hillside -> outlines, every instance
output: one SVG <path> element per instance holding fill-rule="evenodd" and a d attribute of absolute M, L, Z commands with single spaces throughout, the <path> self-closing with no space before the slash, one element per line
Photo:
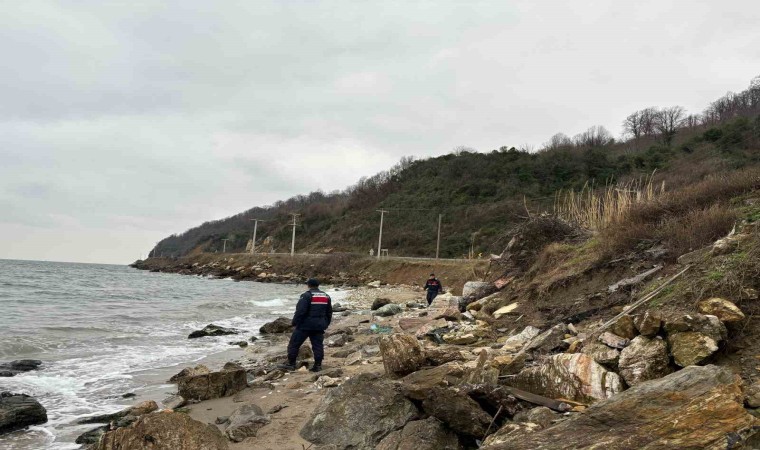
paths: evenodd
<path fill-rule="evenodd" d="M 561 134 L 554 135 L 538 152 L 505 146 L 487 153 L 480 153 L 462 148 L 451 154 L 423 160 L 403 159 L 390 170 L 362 180 L 341 192 L 326 194 L 318 192 L 292 198 L 267 207 L 257 207 L 228 218 L 204 223 L 183 233 L 165 238 L 151 251 L 150 256 L 178 257 L 201 252 L 222 252 L 224 238 L 227 252 L 236 253 L 245 252 L 252 234 L 251 218 L 267 219 L 258 227 L 257 246 L 263 251 L 288 252 L 290 245 L 290 213 L 300 214 L 296 252 L 321 253 L 328 251 L 365 253 L 376 246 L 380 209 L 390 210 L 385 216 L 383 245 L 394 256 L 435 256 L 438 215 L 442 214 L 441 257 L 455 257 L 502 252 L 511 229 L 533 214 L 553 210 L 557 191 L 578 190 L 588 183 L 598 186 L 655 175 L 654 185 L 664 181 L 667 190 L 700 181 L 711 174 L 726 172 L 758 164 L 760 143 L 760 84 L 754 84 L 738 94 L 729 94 L 710 104 L 703 114 L 687 116 L 681 107 L 649 108 L 634 112 L 622 122 L 628 139 L 617 142 L 603 127 L 593 127 L 571 139 Z"/>

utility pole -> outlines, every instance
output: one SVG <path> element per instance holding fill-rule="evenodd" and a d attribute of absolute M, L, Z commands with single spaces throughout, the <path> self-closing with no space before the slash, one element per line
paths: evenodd
<path fill-rule="evenodd" d="M 382 244 L 382 240 L 383 224 L 384 213 L 388 212 L 387 210 L 383 210 L 381 209 L 376 211 L 381 213 L 381 215 L 380 226 L 378 244 L 377 259 L 380 259 L 381 255 Z"/>
<path fill-rule="evenodd" d="M 295 240 L 296 229 L 297 223 L 297 217 L 301 215 L 299 214 L 292 213 L 289 215 L 293 216 L 293 224 L 292 222 L 293 229 L 292 234 L 291 253 L 291 257 L 294 256 Z"/>
<path fill-rule="evenodd" d="M 441 234 L 441 228 L 442 214 L 438 214 L 438 230 L 437 235 L 436 256 L 436 260 L 439 259 L 440 242 Z"/>
<path fill-rule="evenodd" d="M 222 239 L 223 243 L 223 253 L 226 253 L 226 242 L 230 239 Z"/>
<path fill-rule="evenodd" d="M 251 255 L 255 255 L 255 244 L 256 240 L 257 230 L 258 221 L 266 221 L 262 219 L 251 219 L 249 220 L 254 221 L 254 229 L 252 239 L 251 251 Z"/>

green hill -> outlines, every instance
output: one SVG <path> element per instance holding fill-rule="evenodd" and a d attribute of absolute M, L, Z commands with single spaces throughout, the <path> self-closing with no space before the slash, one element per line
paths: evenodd
<path fill-rule="evenodd" d="M 244 252 L 254 230 L 250 218 L 268 219 L 258 228 L 257 245 L 262 251 L 288 252 L 290 248 L 291 213 L 300 213 L 295 252 L 321 253 L 325 251 L 366 253 L 377 246 L 380 209 L 385 209 L 383 244 L 394 256 L 435 256 L 438 216 L 442 216 L 441 257 L 462 257 L 472 250 L 475 254 L 501 253 L 510 230 L 530 215 L 552 210 L 558 190 L 580 189 L 588 183 L 598 186 L 648 176 L 654 172 L 656 184 L 664 180 L 667 190 L 696 182 L 710 175 L 756 165 L 760 159 L 760 86 L 756 81 L 748 89 L 737 94 L 729 94 L 710 104 L 703 114 L 686 116 L 682 108 L 648 108 L 631 114 L 623 123 L 628 140 L 616 141 L 601 127 L 593 127 L 571 139 L 559 133 L 535 152 L 505 146 L 486 153 L 462 149 L 451 154 L 420 160 L 405 158 L 389 170 L 367 178 L 341 192 L 330 194 L 315 192 L 263 207 L 257 207 L 228 218 L 212 221 L 162 240 L 151 252 L 151 256 L 181 256 L 202 252 L 221 252 L 225 238 L 228 252 Z"/>

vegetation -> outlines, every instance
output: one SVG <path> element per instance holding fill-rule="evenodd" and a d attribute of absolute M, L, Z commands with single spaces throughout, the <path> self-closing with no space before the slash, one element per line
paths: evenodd
<path fill-rule="evenodd" d="M 632 114 L 623 122 L 627 140 L 617 142 L 605 128 L 596 126 L 572 138 L 560 133 L 555 135 L 537 151 L 504 146 L 484 154 L 462 147 L 450 154 L 419 161 L 406 157 L 389 170 L 364 179 L 343 191 L 328 194 L 317 192 L 292 198 L 267 207 L 257 207 L 225 219 L 209 222 L 161 241 L 150 255 L 180 256 L 201 252 L 220 252 L 227 238 L 227 252 L 244 252 L 253 232 L 252 218 L 267 219 L 258 228 L 257 248 L 263 251 L 289 252 L 291 213 L 300 213 L 296 252 L 366 252 L 377 245 L 379 209 L 386 209 L 383 244 L 392 255 L 435 256 L 438 216 L 442 214 L 441 257 L 455 257 L 502 252 L 511 228 L 537 212 L 553 210 L 559 191 L 575 195 L 566 205 L 574 205 L 575 211 L 600 213 L 598 201 L 606 196 L 618 208 L 596 218 L 576 216 L 573 220 L 600 233 L 598 246 L 607 254 L 661 242 L 678 252 L 695 247 L 729 229 L 737 216 L 722 203 L 752 187 L 757 174 L 748 169 L 760 162 L 760 80 L 756 79 L 746 91 L 727 95 L 710 104 L 703 114 L 687 116 L 682 107 L 649 108 Z M 646 192 L 644 200 L 617 194 L 622 188 Z M 748 168 L 734 178 L 720 175 Z M 636 180 L 647 180 L 641 186 Z"/>

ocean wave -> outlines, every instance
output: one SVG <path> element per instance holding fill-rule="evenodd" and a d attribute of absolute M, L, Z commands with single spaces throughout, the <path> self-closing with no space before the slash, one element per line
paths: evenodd
<path fill-rule="evenodd" d="M 240 306 L 240 303 L 228 302 L 209 302 L 203 303 L 198 305 L 197 308 L 204 309 L 223 309 L 221 310 L 233 309 Z"/>
<path fill-rule="evenodd" d="M 111 329 L 96 327 L 69 326 L 44 326 L 39 329 L 50 331 L 59 331 L 69 333 L 110 333 L 114 331 Z"/>
<path fill-rule="evenodd" d="M 275 299 L 263 300 L 250 300 L 247 302 L 255 306 L 266 307 L 281 307 L 285 305 L 285 300 L 280 298 L 273 298 Z"/>

